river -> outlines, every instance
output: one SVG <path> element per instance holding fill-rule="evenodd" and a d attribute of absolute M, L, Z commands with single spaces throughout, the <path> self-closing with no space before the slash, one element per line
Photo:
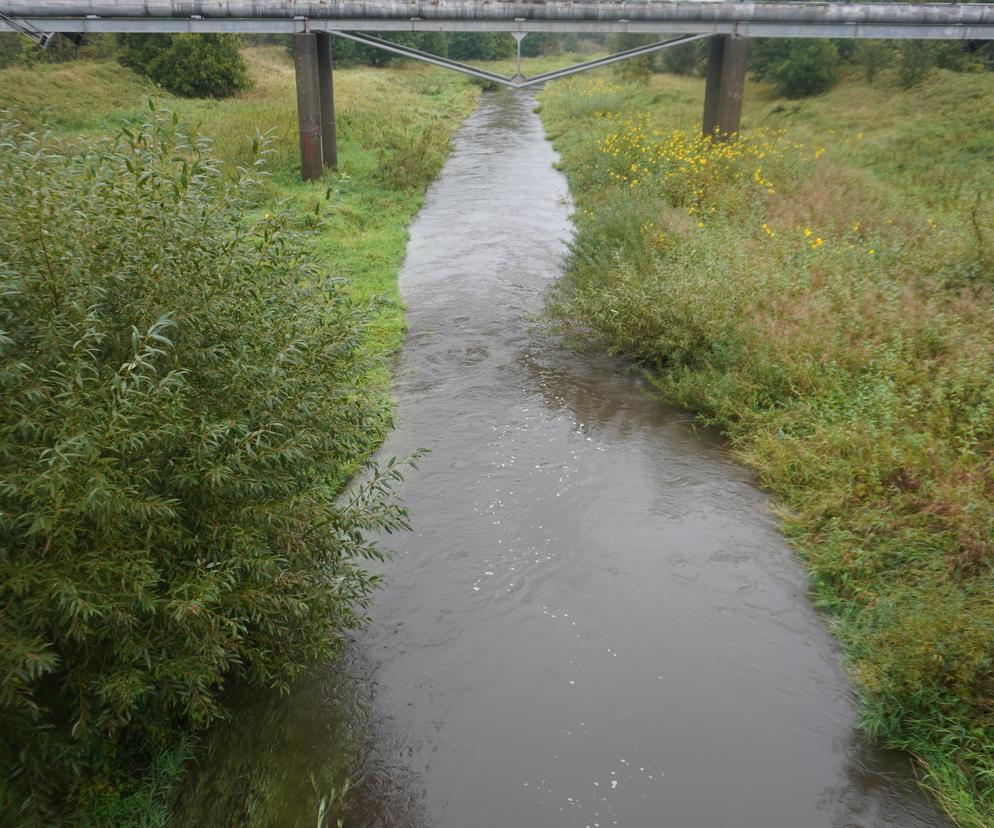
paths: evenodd
<path fill-rule="evenodd" d="M 288 698 L 245 701 L 231 726 L 223 729 L 180 810 L 180 824 L 315 826 L 321 805 L 349 775 L 345 826 L 727 828 L 913 828 L 948 825 L 915 786 L 907 758 L 869 748 L 854 731 L 855 702 L 836 646 L 808 598 L 803 571 L 778 531 L 766 497 L 715 438 L 695 431 L 687 417 L 652 400 L 619 363 L 570 352 L 534 323 L 545 290 L 560 270 L 570 229 L 568 189 L 528 94 L 489 92 L 455 137 L 455 148 L 414 223 L 401 285 L 408 308 L 409 335 L 396 370 L 397 426 L 380 453 L 382 458 L 431 449 L 405 487 L 414 532 L 387 539 L 398 555 L 387 564 L 368 628 L 358 634 L 342 660 L 307 677 Z"/>

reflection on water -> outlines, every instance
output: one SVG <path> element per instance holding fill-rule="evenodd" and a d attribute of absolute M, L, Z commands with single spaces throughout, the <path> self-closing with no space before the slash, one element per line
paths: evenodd
<path fill-rule="evenodd" d="M 296 683 L 289 699 L 273 693 L 242 693 L 230 702 L 236 713 L 231 721 L 215 729 L 207 757 L 191 779 L 177 807 L 174 824 L 185 826 L 274 826 L 294 828 L 335 825 L 336 818 L 343 817 L 342 793 L 353 814 L 347 818 L 347 825 L 427 825 L 421 809 L 416 776 L 395 773 L 376 761 L 371 738 L 376 729 L 370 721 L 371 672 L 353 649 L 331 667 L 316 670 Z"/>
<path fill-rule="evenodd" d="M 871 750 L 853 734 L 853 699 L 834 645 L 807 599 L 804 577 L 747 473 L 729 461 L 718 442 L 688 429 L 685 417 L 650 400 L 615 362 L 570 353 L 529 324 L 558 269 L 569 230 L 567 189 L 526 94 L 488 95 L 457 136 L 455 150 L 414 224 L 402 281 L 411 329 L 396 375 L 399 425 L 381 454 L 402 455 L 424 445 L 433 449 L 407 487 L 414 532 L 398 539 L 369 628 L 357 635 L 343 660 L 315 671 L 286 698 L 246 699 L 232 725 L 221 729 L 180 810 L 179 825 L 317 826 L 320 804 L 349 779 L 346 826 L 671 826 L 675 828 L 919 828 L 946 824 L 915 789 L 906 759 Z"/>

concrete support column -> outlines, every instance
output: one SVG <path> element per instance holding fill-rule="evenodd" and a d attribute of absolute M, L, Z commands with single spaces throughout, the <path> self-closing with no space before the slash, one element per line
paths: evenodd
<path fill-rule="evenodd" d="M 326 32 L 316 33 L 317 44 L 318 81 L 321 113 L 322 151 L 325 168 L 337 168 L 337 140 L 334 102 L 332 36 Z"/>
<path fill-rule="evenodd" d="M 748 47 L 748 39 L 734 34 L 711 37 L 704 107 L 703 130 L 704 135 L 715 135 L 720 140 L 739 131 L 744 90 Z"/>
<path fill-rule="evenodd" d="M 306 181 L 312 181 L 321 177 L 323 169 L 322 127 L 321 101 L 319 91 L 319 69 L 317 39 L 316 34 L 309 32 L 298 32 L 293 35 L 293 46 L 295 69 L 301 163 L 301 176 Z"/>
<path fill-rule="evenodd" d="M 708 56 L 702 132 L 706 136 L 714 133 L 718 123 L 718 102 L 724 58 L 725 43 L 727 39 L 727 35 L 714 35 L 709 40 L 709 51 Z"/>

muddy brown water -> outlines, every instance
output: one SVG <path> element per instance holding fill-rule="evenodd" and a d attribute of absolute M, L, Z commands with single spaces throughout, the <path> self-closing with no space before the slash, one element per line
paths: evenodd
<path fill-rule="evenodd" d="M 572 353 L 533 325 L 545 289 L 559 272 L 570 228 L 568 190 L 528 95 L 517 93 L 488 94 L 456 136 L 455 149 L 414 223 L 401 285 L 409 310 L 409 335 L 396 371 L 397 427 L 380 453 L 383 458 L 431 448 L 405 489 L 414 532 L 387 540 L 398 554 L 386 566 L 369 627 L 356 636 L 343 659 L 308 676 L 289 697 L 245 700 L 231 725 L 221 729 L 179 808 L 177 824 L 316 826 L 321 812 L 338 814 L 335 792 L 350 777 L 344 816 L 346 826 L 758 828 L 921 828 L 948 824 L 918 790 L 905 757 L 869 749 L 854 730 L 855 702 L 836 647 L 810 602 L 802 569 L 777 529 L 766 498 L 716 441 L 693 431 L 684 415 L 654 402 L 618 364 Z"/>

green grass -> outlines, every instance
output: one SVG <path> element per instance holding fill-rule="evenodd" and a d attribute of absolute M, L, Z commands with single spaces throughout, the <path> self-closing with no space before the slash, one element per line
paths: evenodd
<path fill-rule="evenodd" d="M 557 55 L 542 55 L 522 58 L 522 74 L 527 78 L 592 60 L 604 56 L 603 52 L 585 53 L 564 52 Z M 517 68 L 516 57 L 490 61 L 467 61 L 472 65 L 480 67 L 492 72 L 508 76 L 513 76 Z"/>
<path fill-rule="evenodd" d="M 253 143 L 258 132 L 265 136 L 269 182 L 257 210 L 265 213 L 281 203 L 297 227 L 308 231 L 313 252 L 321 266 L 342 279 L 358 301 L 376 304 L 378 310 L 366 344 L 373 355 L 386 356 L 399 348 L 406 327 L 396 279 L 406 250 L 408 225 L 449 151 L 450 137 L 478 99 L 479 87 L 456 75 L 418 65 L 379 69 L 357 68 L 336 71 L 336 106 L 340 166 L 321 181 L 305 185 L 299 179 L 293 63 L 282 47 L 258 47 L 244 50 L 254 84 L 250 90 L 229 100 L 194 100 L 175 98 L 117 63 L 85 60 L 0 70 L 0 107 L 30 131 L 48 130 L 61 141 L 114 133 L 124 121 L 148 120 L 150 99 L 157 109 L 174 111 L 182 123 L 212 138 L 217 156 L 233 168 L 254 162 Z M 121 768 L 108 772 L 107 783 L 81 793 L 74 821 L 81 825 L 155 826 L 168 824 L 169 803 L 187 760 L 197 750 L 194 736 L 173 750 L 151 753 L 147 766 L 135 768 L 131 779 L 122 779 Z M 389 362 L 383 359 L 368 380 L 386 398 L 389 394 Z M 384 434 L 371 434 L 367 450 L 372 451 Z M 355 468 L 366 458 L 355 457 Z"/>
<path fill-rule="evenodd" d="M 187 771 L 187 763 L 196 756 L 198 743 L 195 737 L 189 736 L 182 739 L 177 747 L 155 754 L 149 767 L 141 778 L 130 786 L 110 787 L 105 791 L 97 791 L 88 805 L 75 815 L 75 823 L 81 828 L 106 828 L 110 826 L 126 826 L 136 828 L 167 828 L 171 822 L 173 801 Z"/>
<path fill-rule="evenodd" d="M 661 395 L 723 428 L 738 456 L 751 465 L 778 502 L 785 530 L 810 570 L 813 595 L 847 652 L 851 674 L 864 699 L 863 726 L 883 743 L 915 755 L 925 784 L 961 826 L 994 826 L 994 230 L 994 211 L 988 185 L 994 160 L 994 75 L 935 72 L 921 86 L 904 93 L 886 74 L 875 86 L 851 76 L 825 95 L 801 101 L 779 100 L 765 85 L 748 85 L 742 139 L 733 148 L 698 140 L 704 84 L 699 79 L 657 76 L 644 86 L 622 82 L 612 73 L 551 85 L 541 98 L 544 124 L 556 143 L 576 197 L 576 235 L 567 272 L 550 296 L 549 317 L 577 343 L 626 355 L 649 375 Z"/>

